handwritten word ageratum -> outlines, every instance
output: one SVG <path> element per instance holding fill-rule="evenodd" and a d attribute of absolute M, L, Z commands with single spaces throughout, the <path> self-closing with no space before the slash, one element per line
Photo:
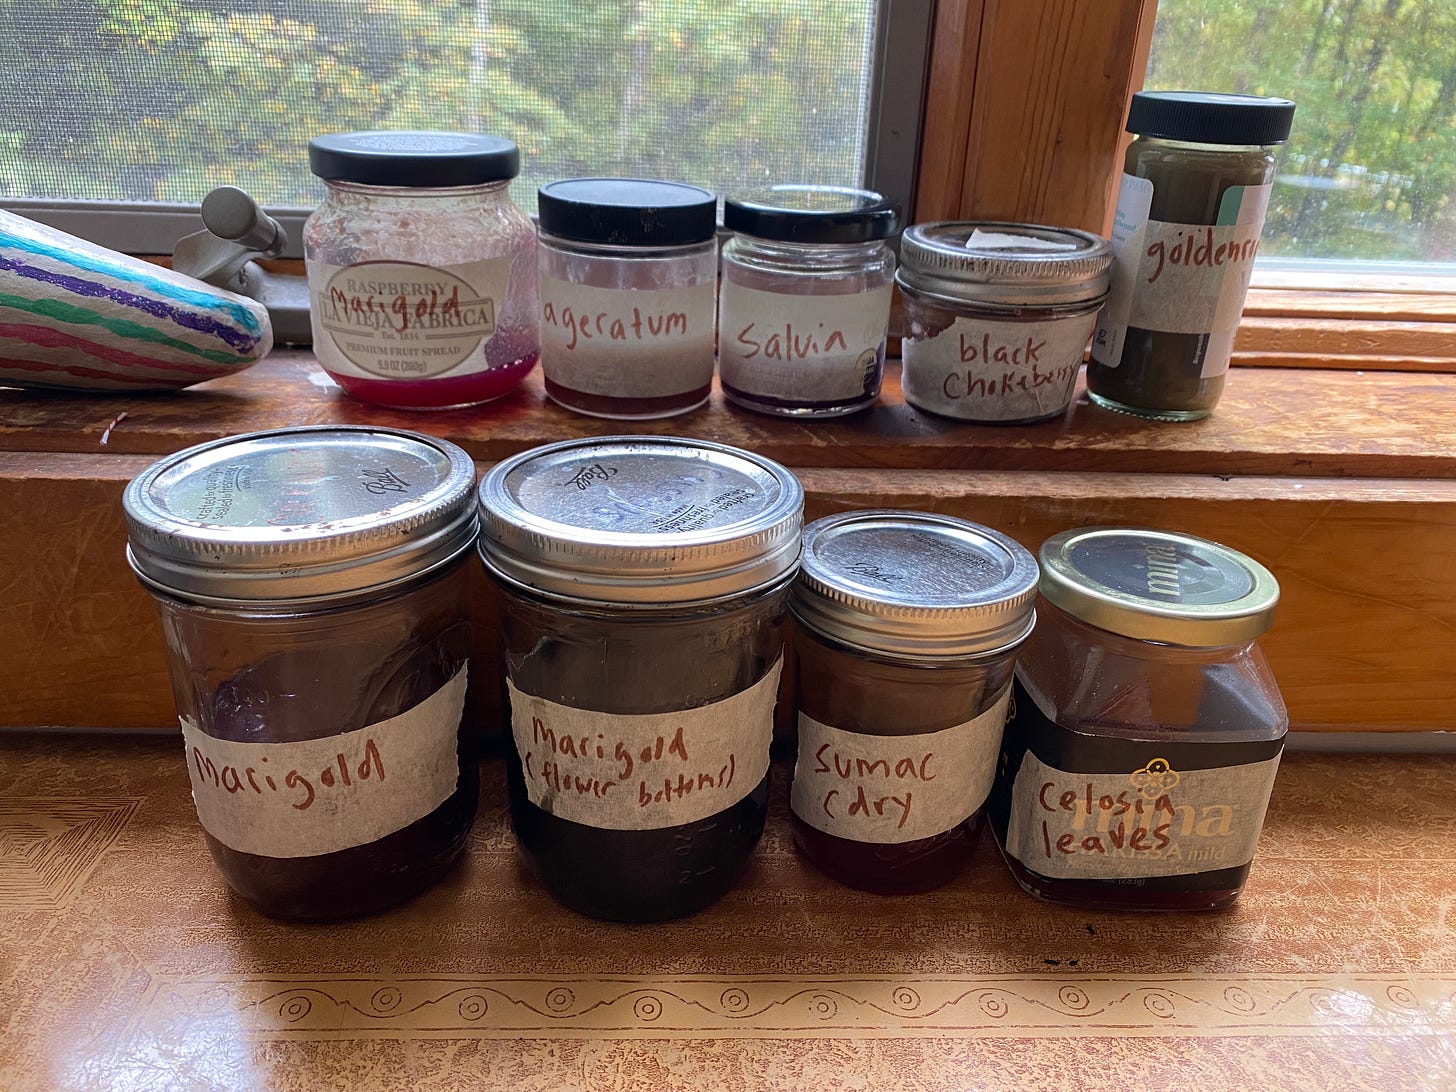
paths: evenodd
<path fill-rule="evenodd" d="M 602 733 L 578 736 L 556 733 L 538 716 L 532 716 L 532 748 L 521 757 L 527 778 L 559 795 L 569 794 L 604 799 L 614 794 L 634 801 L 639 808 L 672 802 L 699 791 L 729 788 L 736 773 L 736 755 L 731 753 L 717 771 L 670 770 L 663 776 L 662 765 L 685 765 L 691 761 L 681 724 L 671 736 L 658 735 L 652 742 L 638 746 L 620 739 L 610 740 Z"/>
<path fill-rule="evenodd" d="M 208 783 L 233 795 L 264 795 L 281 793 L 291 797 L 291 806 L 300 811 L 309 810 L 322 790 L 340 791 L 353 788 L 356 782 L 376 781 L 382 783 L 385 779 L 385 768 L 377 745 L 372 737 L 365 739 L 361 752 L 352 759 L 341 751 L 336 754 L 334 761 L 317 773 L 307 773 L 296 768 L 284 773 L 269 766 L 270 759 L 265 755 L 260 758 L 258 766 L 237 767 L 232 765 L 219 766 L 196 745 L 192 746 L 192 758 L 200 783 Z"/>
<path fill-rule="evenodd" d="M 907 789 L 895 789 L 903 795 L 873 789 L 867 794 L 864 781 L 883 783 L 917 781 L 925 784 L 936 778 L 930 767 L 935 757 L 934 752 L 928 752 L 919 757 L 903 756 L 892 762 L 886 759 L 849 758 L 832 751 L 832 744 L 826 742 L 816 750 L 813 774 L 834 774 L 843 782 L 853 782 L 853 790 L 834 788 L 825 793 L 821 806 L 829 818 L 885 817 L 888 809 L 900 809 L 896 829 L 903 828 L 910 814 L 914 794 Z"/>
<path fill-rule="evenodd" d="M 573 351 L 582 340 L 636 341 L 686 337 L 689 333 L 689 316 L 682 311 L 645 313 L 638 307 L 632 307 L 630 315 L 615 315 L 606 311 L 584 313 L 565 306 L 558 309 L 552 302 L 545 302 L 541 319 L 546 325 L 567 330 L 570 336 L 566 348 Z"/>

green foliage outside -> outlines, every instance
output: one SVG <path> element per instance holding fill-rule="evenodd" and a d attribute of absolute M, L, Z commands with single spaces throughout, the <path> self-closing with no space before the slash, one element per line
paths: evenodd
<path fill-rule="evenodd" d="M 216 184 L 239 184 L 269 204 L 313 205 L 322 191 L 307 169 L 306 142 L 314 134 L 372 128 L 460 129 L 510 136 L 521 145 L 525 171 L 512 192 L 534 208 L 534 186 L 549 179 L 591 174 L 631 174 L 689 181 L 726 192 L 766 181 L 856 182 L 860 172 L 870 0 L 233 0 L 9 0 L 0 6 L 0 41 L 10 62 L 0 77 L 6 110 L 0 118 L 0 195 L 196 203 Z"/>
<path fill-rule="evenodd" d="M 1275 187 L 1261 250 L 1268 255 L 1435 261 L 1456 261 L 1456 3 L 1451 0 L 1160 0 L 1147 88 L 1205 90 L 1282 96 L 1297 102 L 1294 130 Z"/>

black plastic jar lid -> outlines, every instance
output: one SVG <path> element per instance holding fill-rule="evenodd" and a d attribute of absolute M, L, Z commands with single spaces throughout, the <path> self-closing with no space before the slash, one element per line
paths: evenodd
<path fill-rule="evenodd" d="M 519 152 L 516 144 L 508 139 L 486 135 L 439 131 L 395 131 L 383 130 L 324 135 L 311 140 L 308 148 L 311 173 L 325 180 L 394 187 L 442 188 L 477 185 L 512 179 L 519 173 Z"/>
<path fill-rule="evenodd" d="M 845 187 L 789 184 L 778 185 L 725 199 L 724 224 L 730 230 L 765 239 L 814 244 L 854 244 L 884 239 L 894 234 L 900 223 L 898 207 L 877 192 Z"/>
<path fill-rule="evenodd" d="M 576 178 L 547 183 L 538 190 L 538 213 L 541 230 L 548 235 L 580 242 L 630 246 L 678 246 L 703 242 L 715 237 L 717 197 L 710 191 L 686 184 L 656 180 L 619 178 Z"/>
<path fill-rule="evenodd" d="M 1179 91 L 1175 92 L 1140 92 L 1133 94 L 1125 131 L 1139 135 L 1198 143 L 1230 145 L 1261 145 L 1283 143 L 1289 138 L 1296 106 L 1287 99 L 1229 94 Z"/>

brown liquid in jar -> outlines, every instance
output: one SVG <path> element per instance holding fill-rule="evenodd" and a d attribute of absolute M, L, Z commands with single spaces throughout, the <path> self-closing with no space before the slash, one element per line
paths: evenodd
<path fill-rule="evenodd" d="M 665 396 L 636 398 L 600 395 L 574 390 L 546 377 L 544 381 L 547 395 L 563 407 L 587 414 L 620 419 L 651 419 L 688 411 L 705 403 L 711 394 L 711 382 L 686 393 Z"/>
<path fill-rule="evenodd" d="M 913 735 L 940 731 L 966 722 L 986 711 L 1010 683 L 1016 657 L 1008 654 L 937 664 L 896 661 L 844 646 L 799 624 L 794 627 L 799 706 L 808 717 L 839 729 L 873 735 Z M 965 864 L 981 817 L 980 809 L 957 826 L 933 837 L 898 844 L 874 844 L 837 837 L 811 826 L 795 814 L 792 821 L 795 840 L 807 857 L 829 876 L 849 886 L 879 894 L 902 894 L 929 890 L 951 881 Z"/>
<path fill-rule="evenodd" d="M 177 694 L 179 709 L 188 712 L 211 737 L 242 742 L 296 742 L 352 731 L 401 714 L 437 692 L 469 662 L 470 626 L 462 618 L 469 569 L 457 563 L 448 574 L 391 600 L 333 612 L 308 646 L 295 645 L 299 619 L 255 617 L 252 648 L 274 648 L 217 682 L 193 676 L 188 682 L 195 692 Z M 478 772 L 463 740 L 458 749 L 459 777 L 455 791 L 432 813 L 372 843 L 310 857 L 276 858 L 234 850 L 203 831 L 210 851 L 232 889 L 264 914 L 286 920 L 327 920 L 364 915 L 408 899 L 439 880 L 462 851 L 477 808 Z M 187 639 L 196 650 L 201 642 L 227 641 L 217 628 L 200 621 Z M 174 630 L 191 625 L 191 616 L 164 610 L 164 627 L 173 641 Z"/>
<path fill-rule="evenodd" d="M 752 593 L 728 604 L 640 612 L 633 616 L 539 600 L 522 591 L 501 589 L 500 606 L 506 672 L 517 689 L 563 705 L 615 714 L 647 714 L 694 708 L 734 696 L 758 682 L 780 659 L 784 642 L 787 582 L 765 591 Z M 562 904 L 593 918 L 632 922 L 665 920 L 693 913 L 724 895 L 739 877 L 762 832 L 767 814 L 768 776 L 732 806 L 708 818 L 673 827 L 642 830 L 603 829 L 556 817 L 529 801 L 517 749 L 507 747 L 507 769 L 513 826 L 545 886 Z"/>

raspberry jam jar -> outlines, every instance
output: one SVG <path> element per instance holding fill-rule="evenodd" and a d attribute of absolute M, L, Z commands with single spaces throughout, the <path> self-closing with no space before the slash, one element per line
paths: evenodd
<path fill-rule="evenodd" d="M 1288 714 L 1256 639 L 1271 625 L 1279 587 L 1266 567 L 1229 547 L 1187 534 L 1136 528 L 1094 527 L 1059 533 L 1042 545 L 1039 623 L 1021 653 L 997 782 L 988 811 L 1002 853 L 1022 888 L 1050 901 L 1092 908 L 1139 910 L 1213 909 L 1233 904 L 1248 877 L 1287 731 Z"/>
<path fill-rule="evenodd" d="M 348 394 L 367 402 L 400 409 L 452 409 L 490 401 L 514 390 L 535 365 L 540 354 L 534 225 L 511 200 L 508 186 L 520 168 L 516 144 L 498 137 L 445 132 L 377 131 L 318 136 L 308 144 L 311 170 L 326 182 L 326 197 L 307 221 L 303 233 L 315 354 L 320 364 Z"/>
<path fill-rule="evenodd" d="M 498 590 L 510 735 L 507 765 L 513 829 L 546 888 L 564 905 L 592 917 L 624 921 L 662 920 L 690 914 L 722 896 L 739 877 L 765 825 L 769 781 L 769 750 L 784 649 L 788 587 L 797 569 L 804 494 L 795 476 L 768 459 L 721 445 L 672 438 L 622 437 L 555 443 L 506 460 L 490 469 L 480 485 L 481 557 Z"/>
<path fill-rule="evenodd" d="M 124 493 L 129 562 L 158 603 L 196 810 L 211 854 L 234 891 L 269 917 L 309 920 L 358 916 L 403 900 L 438 881 L 462 850 L 476 810 L 477 774 L 460 734 L 469 656 L 469 560 L 476 529 L 473 462 L 459 447 L 418 434 L 382 429 L 326 427 L 261 432 L 202 444 L 161 460 L 134 479 Z"/>
<path fill-rule="evenodd" d="M 795 841 L 807 858 L 829 875 L 852 887 L 889 895 L 927 890 L 951 881 L 965 864 L 995 772 L 1017 650 L 1035 623 L 1036 561 L 1024 547 L 996 531 L 952 517 L 905 511 L 873 510 L 830 515 L 806 527 L 801 570 L 791 597 L 798 698 L 798 748 L 791 797 Z"/>

